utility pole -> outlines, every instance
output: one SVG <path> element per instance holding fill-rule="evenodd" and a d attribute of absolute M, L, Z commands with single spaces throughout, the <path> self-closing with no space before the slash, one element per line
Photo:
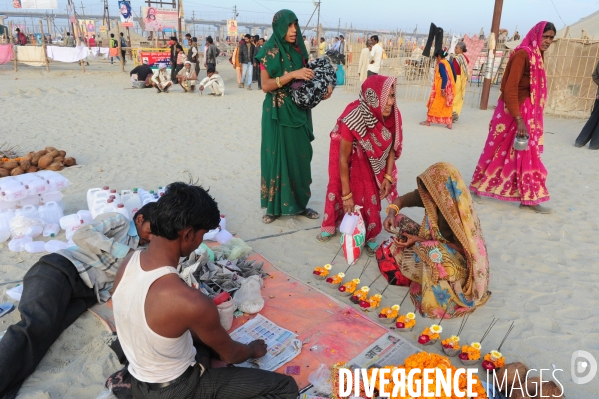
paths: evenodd
<path fill-rule="evenodd" d="M 317 25 L 317 47 L 320 43 L 320 11 L 321 1 L 319 0 L 317 4 L 318 8 Z"/>
<path fill-rule="evenodd" d="M 195 16 L 195 10 L 192 11 L 192 16 L 193 32 L 193 37 L 196 37 L 196 33 Z"/>
<path fill-rule="evenodd" d="M 340 19 L 339 17 L 338 30 L 338 37 L 340 34 Z"/>
<path fill-rule="evenodd" d="M 234 8 L 233 19 L 236 20 L 237 14 L 237 7 L 235 4 Z"/>
<path fill-rule="evenodd" d="M 494 62 L 495 54 L 495 48 L 491 48 L 493 49 L 489 49 L 487 60 L 488 65 L 483 85 L 481 96 L 480 109 L 482 110 L 486 110 L 488 106 L 488 102 L 489 98 L 492 79 L 492 74 Z M 494 14 L 493 15 L 491 30 L 496 39 L 498 37 L 500 21 L 502 12 L 503 0 L 495 0 Z"/>
<path fill-rule="evenodd" d="M 104 24 L 107 28 L 107 33 L 111 30 L 111 26 L 110 19 L 108 4 L 108 0 L 104 0 L 104 12 L 103 16 Z"/>

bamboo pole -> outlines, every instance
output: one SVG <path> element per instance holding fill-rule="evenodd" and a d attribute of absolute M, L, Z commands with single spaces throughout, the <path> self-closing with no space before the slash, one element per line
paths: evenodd
<path fill-rule="evenodd" d="M 13 33 L 13 24 L 11 20 L 9 23 L 9 42 L 14 45 L 12 47 L 13 51 L 14 63 L 14 71 L 16 72 L 18 71 L 17 62 L 17 52 L 15 46 L 15 44 L 13 44 L 13 36 L 12 31 Z"/>
<path fill-rule="evenodd" d="M 45 37 L 43 30 L 43 24 L 41 18 L 39 22 L 40 26 L 40 29 L 42 41 L 42 48 L 43 50 L 46 67 L 47 72 L 49 72 L 49 63 L 47 55 L 47 49 Z"/>
<path fill-rule="evenodd" d="M 120 30 L 120 24 L 117 20 L 116 27 L 117 25 L 117 38 L 119 57 L 121 68 L 121 72 L 124 72 L 124 62 L 121 50 Z"/>

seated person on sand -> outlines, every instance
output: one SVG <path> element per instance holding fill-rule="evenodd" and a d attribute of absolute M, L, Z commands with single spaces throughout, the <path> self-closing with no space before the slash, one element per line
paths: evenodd
<path fill-rule="evenodd" d="M 152 69 L 147 65 L 148 61 L 144 60 L 143 64 L 140 65 L 131 70 L 130 73 L 131 80 L 135 87 L 143 88 L 147 88 L 152 87 L 150 80 L 153 74 Z M 136 82 L 143 82 L 143 85 L 140 85 L 141 87 L 135 85 Z"/>
<path fill-rule="evenodd" d="M 141 208 L 130 221 L 120 213 L 107 213 L 97 216 L 91 224 L 79 228 L 72 236 L 76 246 L 43 256 L 25 274 L 23 282 L 23 292 L 18 308 L 21 314 L 21 321 L 9 327 L 4 336 L 0 341 L 0 398 L 14 398 L 24 381 L 36 368 L 50 347 L 67 327 L 71 325 L 87 309 L 98 303 L 103 303 L 109 300 L 110 296 L 109 292 L 119 267 L 129 252 L 146 244 L 151 240 L 149 217 L 156 203 L 149 203 Z"/>
<path fill-rule="evenodd" d="M 441 318 L 446 311 L 447 318 L 460 317 L 472 312 L 478 307 L 484 305 L 492 293 L 488 291 L 489 269 L 486 247 L 479 220 L 474 207 L 470 193 L 459 172 L 454 166 L 448 163 L 438 163 L 431 166 L 417 178 L 417 189 L 396 199 L 387 207 L 388 215 L 383 224 L 386 231 L 397 234 L 389 249 L 395 260 L 397 270 L 410 280 L 410 294 L 413 302 L 421 314 L 433 318 Z M 398 211 L 405 207 L 423 207 L 426 212 L 421 226 Z M 431 288 L 422 292 L 422 286 Z"/>
<path fill-rule="evenodd" d="M 152 84 L 157 90 L 158 93 L 164 92 L 168 92 L 169 88 L 173 85 L 169 74 L 166 70 L 166 64 L 161 63 L 158 68 L 153 74 L 152 79 L 151 77 Z"/>
<path fill-rule="evenodd" d="M 210 88 L 212 92 L 211 95 L 224 96 L 224 82 L 223 80 L 213 67 L 209 67 L 207 71 L 207 77 L 202 80 L 199 85 L 199 91 L 202 92 L 205 88 Z"/>
<path fill-rule="evenodd" d="M 189 60 L 184 62 L 184 67 L 177 73 L 177 77 L 179 85 L 183 88 L 184 92 L 195 92 L 195 86 L 197 78 L 195 71 L 191 68 L 192 64 Z"/>
<path fill-rule="evenodd" d="M 292 377 L 258 369 L 244 368 L 210 368 L 208 350 L 215 351 L 227 364 L 238 364 L 252 358 L 260 358 L 266 354 L 267 348 L 263 340 L 258 340 L 245 345 L 232 340 L 220 323 L 218 310 L 211 299 L 200 291 L 189 287 L 179 276 L 176 270 L 180 257 L 186 257 L 202 243 L 204 233 L 219 226 L 220 214 L 216 203 L 203 188 L 178 182 L 170 184 L 156 206 L 151 218 L 152 241 L 146 250 L 130 254 L 117 273 L 112 301 L 115 323 L 122 349 L 129 363 L 128 370 L 131 375 L 131 387 L 134 398 L 184 399 L 190 398 L 233 399 L 266 398 L 297 399 L 298 386 Z"/>

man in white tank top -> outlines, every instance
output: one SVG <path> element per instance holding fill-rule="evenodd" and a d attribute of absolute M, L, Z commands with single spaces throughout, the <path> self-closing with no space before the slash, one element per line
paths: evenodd
<path fill-rule="evenodd" d="M 243 368 L 208 368 L 208 362 L 197 363 L 196 345 L 204 352 L 208 346 L 226 363 L 236 364 L 266 355 L 267 347 L 261 339 L 245 345 L 233 340 L 221 325 L 217 309 L 212 300 L 200 291 L 189 287 L 180 279 L 175 269 L 181 257 L 186 257 L 202 243 L 204 233 L 219 226 L 220 214 L 216 202 L 203 188 L 183 183 L 172 183 L 157 203 L 151 219 L 152 240 L 146 251 L 131 254 L 118 271 L 112 300 L 116 327 L 120 343 L 129 363 L 128 369 L 132 377 L 132 393 L 136 399 L 184 399 L 188 398 L 233 399 L 267 398 L 272 399 L 297 399 L 299 388 L 292 377 L 262 370 Z"/>

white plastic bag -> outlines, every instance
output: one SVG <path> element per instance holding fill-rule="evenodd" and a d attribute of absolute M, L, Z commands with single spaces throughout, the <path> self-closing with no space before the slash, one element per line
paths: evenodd
<path fill-rule="evenodd" d="M 243 281 L 239 290 L 234 294 L 234 301 L 237 309 L 245 313 L 251 314 L 258 313 L 264 307 L 264 300 L 261 294 L 261 278 L 255 275 L 248 278 Z"/>
<path fill-rule="evenodd" d="M 358 216 L 358 220 L 356 225 L 352 234 L 343 234 L 341 238 L 341 244 L 343 248 L 344 255 L 349 265 L 353 264 L 360 256 L 362 248 L 365 243 L 366 228 L 360 211 L 361 206 L 355 205 L 354 210 L 354 214 Z"/>
<path fill-rule="evenodd" d="M 17 216 L 10 221 L 10 226 L 11 232 L 13 237 L 20 237 L 24 235 L 26 231 L 31 227 L 35 226 L 39 226 L 43 229 L 46 223 L 42 219 L 38 218 L 31 218 L 24 216 Z"/>
<path fill-rule="evenodd" d="M 332 393 L 332 383 L 331 378 L 332 374 L 329 368 L 324 364 L 320 364 L 317 370 L 313 372 L 308 376 L 308 380 L 313 386 L 316 392 L 321 395 L 326 396 L 330 396 Z"/>

